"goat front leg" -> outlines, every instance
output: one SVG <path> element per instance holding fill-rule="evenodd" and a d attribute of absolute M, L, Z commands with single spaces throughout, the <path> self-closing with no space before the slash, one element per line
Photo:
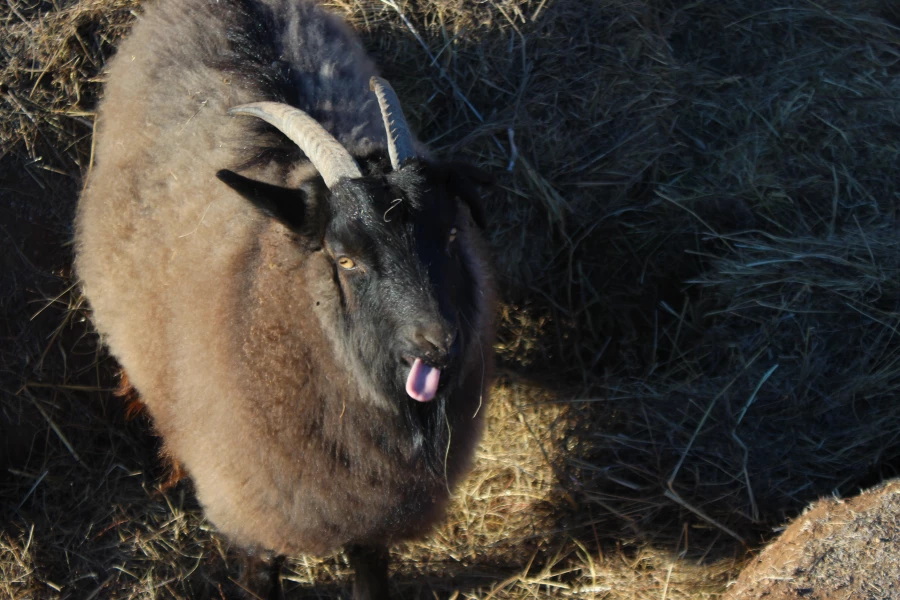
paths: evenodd
<path fill-rule="evenodd" d="M 284 600 L 284 594 L 281 576 L 286 557 L 283 555 L 276 555 L 271 560 L 269 575 L 269 582 L 270 584 L 268 596 L 268 600 Z"/>
<path fill-rule="evenodd" d="M 351 566 L 356 574 L 353 589 L 353 600 L 389 600 L 388 581 L 388 574 L 389 552 L 386 546 L 376 546 L 351 545 L 344 548 Z"/>

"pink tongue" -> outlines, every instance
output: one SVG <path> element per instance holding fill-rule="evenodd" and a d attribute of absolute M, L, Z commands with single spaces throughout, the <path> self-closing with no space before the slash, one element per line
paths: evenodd
<path fill-rule="evenodd" d="M 436 393 L 439 385 L 441 370 L 426 364 L 420 359 L 416 358 L 410 370 L 406 384 L 406 391 L 409 396 L 414 399 L 421 402 L 427 402 L 433 399 Z"/>

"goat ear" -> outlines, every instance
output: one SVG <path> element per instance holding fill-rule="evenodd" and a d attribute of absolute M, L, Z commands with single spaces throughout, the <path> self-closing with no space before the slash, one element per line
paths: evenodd
<path fill-rule="evenodd" d="M 447 167 L 449 172 L 448 185 L 453 193 L 466 203 L 475 222 L 482 230 L 486 228 L 487 223 L 485 210 L 483 204 L 479 187 L 489 187 L 494 185 L 495 181 L 491 174 L 475 166 L 465 163 L 449 163 Z"/>
<path fill-rule="evenodd" d="M 317 220 L 310 213 L 308 190 L 283 187 L 248 178 L 226 169 L 216 172 L 217 178 L 230 187 L 246 199 L 264 214 L 279 221 L 292 230 L 303 235 L 313 235 L 317 226 Z"/>

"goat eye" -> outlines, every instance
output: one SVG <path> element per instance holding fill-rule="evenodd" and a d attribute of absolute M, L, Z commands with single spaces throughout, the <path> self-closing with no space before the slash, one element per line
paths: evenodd
<path fill-rule="evenodd" d="M 337 261 L 339 266 L 344 269 L 349 270 L 356 268 L 356 263 L 350 258 L 345 256 L 341 256 Z"/>
<path fill-rule="evenodd" d="M 449 233 L 448 242 L 450 243 L 454 242 L 457 236 L 457 228 L 453 227 L 454 228 L 451 228 Z"/>

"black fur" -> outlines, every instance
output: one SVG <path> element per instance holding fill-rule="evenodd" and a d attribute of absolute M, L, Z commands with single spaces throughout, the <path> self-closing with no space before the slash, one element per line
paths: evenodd
<path fill-rule="evenodd" d="M 266 214 L 304 236 L 322 236 L 312 242 L 328 249 L 334 262 L 339 255 L 351 256 L 358 264 L 354 271 L 341 276 L 341 267 L 335 262 L 335 278 L 341 287 L 345 312 L 345 345 L 369 369 L 371 377 L 387 398 L 395 398 L 425 460 L 435 474 L 442 473 L 451 421 L 457 421 L 458 414 L 448 415 L 448 396 L 458 391 L 460 373 L 454 360 L 465 353 L 478 332 L 471 330 L 471 324 L 477 322 L 478 301 L 469 267 L 449 239 L 451 228 L 464 229 L 461 200 L 476 223 L 483 227 L 484 219 L 477 185 L 487 183 L 490 178 L 476 168 L 458 164 L 435 164 L 413 159 L 397 172 L 389 172 L 341 183 L 331 192 L 320 187 L 315 198 L 305 192 L 256 181 L 227 170 L 218 171 L 218 178 L 237 191 Z M 411 360 L 418 357 L 442 369 L 441 384 L 436 399 L 426 403 L 413 402 L 406 394 L 405 383 Z M 415 339 L 422 326 L 440 330 L 455 340 L 445 348 L 436 349 Z M 471 406 L 450 406 L 452 412 L 465 413 Z M 309 226 L 324 221 L 324 227 Z"/>

